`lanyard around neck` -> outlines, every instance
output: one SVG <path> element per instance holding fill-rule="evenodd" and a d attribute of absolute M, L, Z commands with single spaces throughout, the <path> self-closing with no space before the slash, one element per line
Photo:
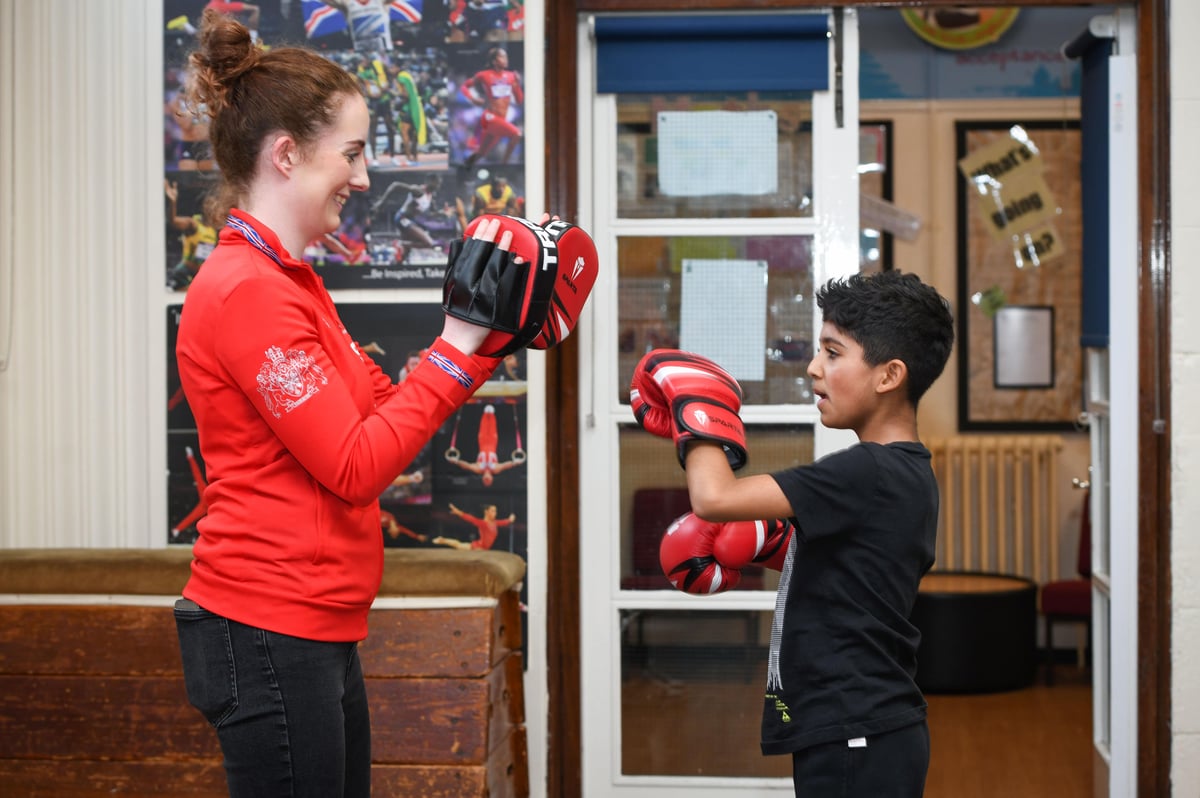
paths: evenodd
<path fill-rule="evenodd" d="M 227 218 L 227 224 L 242 234 L 248 242 L 277 263 L 282 269 L 285 265 L 277 253 L 250 224 L 230 214 Z"/>

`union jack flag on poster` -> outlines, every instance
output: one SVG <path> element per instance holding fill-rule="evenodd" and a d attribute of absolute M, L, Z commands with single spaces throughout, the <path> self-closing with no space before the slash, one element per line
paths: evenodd
<path fill-rule="evenodd" d="M 341 32 L 347 29 L 347 22 L 343 12 L 321 0 L 303 0 L 302 9 L 304 16 L 304 25 L 307 38 L 312 39 Z M 417 24 L 422 20 L 423 0 L 395 0 L 386 3 L 391 21 L 396 23 Z M 348 0 L 353 3 L 358 0 Z"/>
<path fill-rule="evenodd" d="M 388 4 L 390 17 L 393 22 L 416 24 L 420 22 L 422 18 L 423 4 L 424 0 L 395 0 Z"/>

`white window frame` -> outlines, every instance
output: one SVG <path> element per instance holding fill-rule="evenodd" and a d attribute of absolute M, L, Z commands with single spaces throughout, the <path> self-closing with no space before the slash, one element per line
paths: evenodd
<path fill-rule="evenodd" d="M 582 15 L 578 26 L 580 195 L 581 225 L 593 232 L 602 266 L 582 328 L 580 375 L 581 485 L 589 487 L 580 491 L 581 696 L 584 797 L 635 798 L 707 795 L 775 796 L 792 792 L 791 779 L 757 778 L 629 776 L 621 775 L 620 674 L 621 670 L 620 615 L 622 610 L 712 609 L 770 611 L 774 606 L 774 591 L 739 591 L 702 598 L 669 591 L 622 591 L 619 587 L 619 427 L 634 421 L 629 406 L 620 402 L 616 346 L 604 345 L 617 339 L 617 240 L 624 235 L 686 236 L 725 235 L 749 236 L 812 235 L 814 243 L 814 284 L 859 271 L 858 178 L 858 44 L 856 12 L 845 10 L 842 35 L 842 125 L 835 123 L 835 47 L 829 47 L 831 89 L 813 94 L 813 218 L 676 219 L 617 219 L 615 154 L 617 121 L 616 96 L 596 94 L 593 16 Z M 855 443 L 854 433 L 822 427 L 814 403 L 746 406 L 741 414 L 747 425 L 794 424 L 814 426 L 814 451 L 817 457 Z M 814 341 L 820 328 L 819 314 L 814 314 Z"/>

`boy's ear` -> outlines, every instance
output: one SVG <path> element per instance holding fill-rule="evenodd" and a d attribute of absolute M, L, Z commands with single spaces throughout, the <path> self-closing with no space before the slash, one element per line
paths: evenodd
<path fill-rule="evenodd" d="M 899 359 L 892 359 L 882 365 L 880 378 L 876 388 L 876 393 L 887 393 L 899 389 L 906 383 L 908 375 L 906 363 Z"/>

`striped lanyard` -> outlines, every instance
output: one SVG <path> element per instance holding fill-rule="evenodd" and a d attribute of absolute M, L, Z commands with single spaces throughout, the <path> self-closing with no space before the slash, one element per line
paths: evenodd
<path fill-rule="evenodd" d="M 232 215 L 227 215 L 227 224 L 242 234 L 248 242 L 283 268 L 295 272 L 294 267 L 290 267 L 285 264 L 277 253 L 250 224 Z M 324 320 L 326 325 L 340 331 L 347 341 L 350 347 L 361 360 L 367 360 L 340 320 L 330 297 L 326 291 L 316 295 L 325 307 L 326 316 Z M 337 319 L 336 326 L 331 319 Z"/>
<path fill-rule="evenodd" d="M 243 220 L 230 214 L 227 218 L 227 224 L 241 233 L 248 242 L 273 260 L 282 268 L 287 268 L 278 254 L 262 237 L 252 226 Z"/>

